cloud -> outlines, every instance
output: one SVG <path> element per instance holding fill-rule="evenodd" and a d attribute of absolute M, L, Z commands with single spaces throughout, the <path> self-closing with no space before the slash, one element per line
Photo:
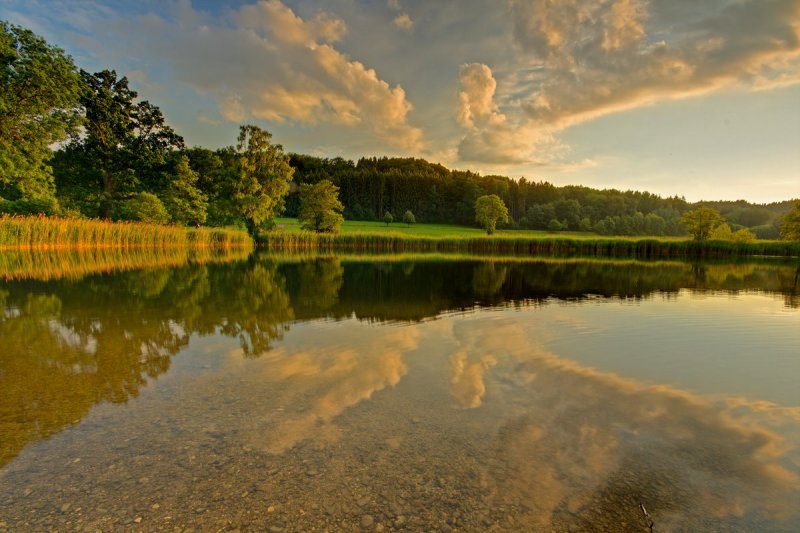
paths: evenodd
<path fill-rule="evenodd" d="M 494 164 L 546 164 L 562 154 L 564 148 L 547 129 L 533 128 L 529 121 L 524 119 L 520 122 L 512 123 L 505 114 L 500 112 L 494 99 L 497 83 L 489 66 L 478 63 L 462 64 L 459 71 L 460 90 L 457 117 L 458 124 L 467 130 L 458 144 L 458 157 L 464 161 Z"/>
<path fill-rule="evenodd" d="M 413 21 L 407 13 L 402 13 L 393 18 L 393 23 L 397 28 L 405 30 L 411 30 L 413 27 Z"/>
<path fill-rule="evenodd" d="M 517 89 L 528 93 L 521 105 L 531 119 L 538 125 L 560 128 L 604 114 L 664 99 L 685 97 L 736 84 L 757 87 L 800 83 L 800 0 L 741 1 L 717 0 L 702 3 L 669 0 L 567 0 L 560 2 L 511 0 L 514 38 L 533 69 Z"/>
<path fill-rule="evenodd" d="M 419 150 L 422 145 L 422 131 L 408 123 L 408 113 L 413 109 L 402 86 L 391 86 L 374 70 L 340 52 L 335 46 L 347 31 L 345 21 L 322 11 L 305 20 L 278 0 L 262 0 L 228 12 L 225 16 L 215 17 L 194 9 L 189 2 L 181 2 L 170 18 L 151 13 L 138 17 L 135 23 L 137 33 L 118 31 L 132 41 L 125 45 L 144 56 L 161 58 L 174 78 L 199 92 L 214 98 L 224 119 L 233 123 L 254 119 L 311 126 L 330 124 L 367 132 L 390 145 L 406 150 Z M 114 24 L 128 28 L 133 23 L 119 19 Z"/>

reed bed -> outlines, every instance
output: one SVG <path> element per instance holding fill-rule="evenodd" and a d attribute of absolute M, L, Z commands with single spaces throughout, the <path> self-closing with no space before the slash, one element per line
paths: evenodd
<path fill-rule="evenodd" d="M 7 281 L 29 280 L 46 281 L 61 279 L 78 279 L 89 275 L 150 268 L 172 268 L 192 264 L 220 263 L 244 260 L 250 256 L 251 249 L 244 247 L 218 248 L 204 247 L 196 248 L 180 247 L 158 248 L 132 248 L 107 247 L 103 248 L 90 248 L 26 249 L 6 250 L 0 253 L 0 280 Z"/>
<path fill-rule="evenodd" d="M 107 247 L 134 248 L 138 247 L 153 248 L 187 247 L 196 248 L 220 248 L 253 247 L 253 242 L 249 235 L 243 231 L 221 228 L 191 228 L 134 222 L 112 222 L 93 219 L 73 219 L 39 216 L 2 216 L 0 220 L 0 249 L 67 248 L 102 248 Z"/>
<path fill-rule="evenodd" d="M 474 237 L 464 236 L 451 236 L 439 237 L 410 235 L 399 233 L 363 233 L 321 234 L 304 231 L 274 231 L 260 235 L 257 245 L 269 250 L 298 251 L 308 250 L 323 251 L 356 250 L 361 251 L 401 253 L 408 252 L 431 252 L 518 255 L 652 258 L 718 258 L 760 256 L 783 257 L 800 257 L 800 243 L 776 241 L 759 241 L 751 243 L 736 243 L 724 241 L 706 241 L 614 238 L 520 237 L 504 235 Z"/>

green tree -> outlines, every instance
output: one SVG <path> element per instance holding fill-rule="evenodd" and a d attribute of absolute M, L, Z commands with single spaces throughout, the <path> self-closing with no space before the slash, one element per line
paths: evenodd
<path fill-rule="evenodd" d="M 51 46 L 29 30 L 0 20 L 0 196 L 13 200 L 24 198 L 54 198 L 55 190 L 52 171 L 48 164 L 52 153 L 49 147 L 77 130 L 81 120 L 78 104 L 81 82 L 73 61 L 59 48 Z"/>
<path fill-rule="evenodd" d="M 680 220 L 687 230 L 693 236 L 693 240 L 700 241 L 707 240 L 711 232 L 718 226 L 724 223 L 724 219 L 720 213 L 715 209 L 706 207 L 699 207 L 691 211 L 684 213 Z"/>
<path fill-rule="evenodd" d="M 163 172 L 169 165 L 170 154 L 175 150 L 183 147 L 183 139 L 167 125 L 159 108 L 146 101 L 136 102 L 138 94 L 130 88 L 126 76 L 118 79 L 115 70 L 106 70 L 93 74 L 82 70 L 81 75 L 84 85 L 80 103 L 85 109 L 85 134 L 74 137 L 69 149 L 71 155 L 66 158 L 70 163 L 57 177 L 59 194 L 80 196 L 84 199 L 67 198 L 67 202 L 83 203 L 88 214 L 107 218 L 116 204 L 135 192 L 147 191 L 154 192 L 163 187 Z"/>
<path fill-rule="evenodd" d="M 493 234 L 498 221 L 509 222 L 508 210 L 502 200 L 496 195 L 485 195 L 478 197 L 475 203 L 475 220 L 486 230 L 488 235 Z"/>
<path fill-rule="evenodd" d="M 312 230 L 318 232 L 337 232 L 344 220 L 342 213 L 344 208 L 339 199 L 339 188 L 327 179 L 313 185 L 307 184 L 301 184 L 299 192 L 299 200 L 300 204 L 298 218 L 302 229 Z"/>
<path fill-rule="evenodd" d="M 272 221 L 284 208 L 284 198 L 289 191 L 289 184 L 292 179 L 294 170 L 289 164 L 289 157 L 284 153 L 281 145 L 271 143 L 271 134 L 254 125 L 242 125 L 234 153 L 238 156 L 239 170 L 238 178 L 232 185 L 231 196 L 236 213 L 243 219 L 251 235 L 255 235 L 258 228 Z"/>
<path fill-rule="evenodd" d="M 384 214 L 383 220 L 387 226 L 393 222 L 394 218 L 390 211 L 386 211 L 385 216 Z"/>
<path fill-rule="evenodd" d="M 161 224 L 167 224 L 170 220 L 170 216 L 165 207 L 159 198 L 153 194 L 145 192 L 141 192 L 117 204 L 115 211 L 115 218 L 123 220 L 146 222 Z"/>
<path fill-rule="evenodd" d="M 412 211 L 408 210 L 404 212 L 403 218 L 403 222 L 410 226 L 416 223 L 416 220 L 414 215 Z"/>
<path fill-rule="evenodd" d="M 189 167 L 189 158 L 185 155 L 181 155 L 178 159 L 174 177 L 169 178 L 169 183 L 165 192 L 163 203 L 169 214 L 172 221 L 184 225 L 190 223 L 202 224 L 206 221 L 208 198 L 197 188 L 198 174 Z"/>
<path fill-rule="evenodd" d="M 781 220 L 781 238 L 785 240 L 796 241 L 800 241 L 800 201 L 797 201 L 789 212 L 784 215 Z"/>

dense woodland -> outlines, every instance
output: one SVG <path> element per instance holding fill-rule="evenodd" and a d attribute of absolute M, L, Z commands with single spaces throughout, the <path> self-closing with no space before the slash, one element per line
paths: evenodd
<path fill-rule="evenodd" d="M 496 194 L 507 205 L 510 221 L 505 227 L 594 232 L 603 235 L 686 235 L 680 215 L 700 205 L 718 209 L 733 230 L 748 227 L 760 238 L 779 238 L 780 217 L 792 208 L 791 201 L 756 206 L 743 200 L 692 204 L 679 197 L 663 198 L 647 192 L 592 189 L 580 186 L 556 186 L 544 180 L 518 179 L 451 169 L 421 159 L 374 157 L 351 160 L 284 153 L 267 132 L 255 126 L 241 126 L 239 138 L 223 149 L 187 148 L 182 137 L 169 126 L 158 107 L 139 98 L 126 79 L 109 70 L 93 73 L 77 68 L 69 57 L 26 29 L 0 21 L 0 56 L 3 62 L 0 84 L 0 213 L 54 215 L 197 225 L 240 225 L 253 232 L 271 227 L 275 216 L 298 216 L 301 185 L 328 180 L 337 185 L 346 220 L 383 220 L 387 212 L 398 219 L 409 210 L 418 222 L 475 225 L 475 201 L 481 195 Z"/>

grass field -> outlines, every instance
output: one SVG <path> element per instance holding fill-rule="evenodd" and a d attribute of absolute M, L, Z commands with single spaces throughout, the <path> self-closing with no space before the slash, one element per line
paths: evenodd
<path fill-rule="evenodd" d="M 527 230 L 501 230 L 489 237 L 480 229 L 461 226 L 433 224 L 417 224 L 410 226 L 400 223 L 388 225 L 380 222 L 346 222 L 339 234 L 321 234 L 300 230 L 296 219 L 277 219 L 277 229 L 259 235 L 258 245 L 266 249 L 291 251 L 304 250 L 332 251 L 337 250 L 357 250 L 401 253 L 406 252 L 461 252 L 481 254 L 608 257 L 665 258 L 712 258 L 760 256 L 789 257 L 800 257 L 800 244 L 781 241 L 759 241 L 752 243 L 738 243 L 727 241 L 693 241 L 685 237 L 601 236 L 592 233 L 550 232 Z"/>
<path fill-rule="evenodd" d="M 341 229 L 341 233 L 346 234 L 358 233 L 371 234 L 395 234 L 411 236 L 444 238 L 451 237 L 468 237 L 473 238 L 486 236 L 486 232 L 478 228 L 457 225 L 439 224 L 415 224 L 408 226 L 401 222 L 394 222 L 387 226 L 385 223 L 377 221 L 345 221 Z M 514 230 L 503 229 L 495 231 L 494 236 L 508 238 L 529 238 L 542 239 L 547 238 L 556 239 L 560 238 L 579 239 L 594 239 L 603 238 L 596 234 L 585 232 L 570 232 L 566 231 L 552 232 L 537 230 Z M 275 220 L 280 231 L 300 231 L 300 226 L 296 218 L 279 218 Z M 667 241 L 683 241 L 687 237 L 670 237 L 614 236 L 613 240 L 628 240 L 632 241 L 651 238 Z"/>

